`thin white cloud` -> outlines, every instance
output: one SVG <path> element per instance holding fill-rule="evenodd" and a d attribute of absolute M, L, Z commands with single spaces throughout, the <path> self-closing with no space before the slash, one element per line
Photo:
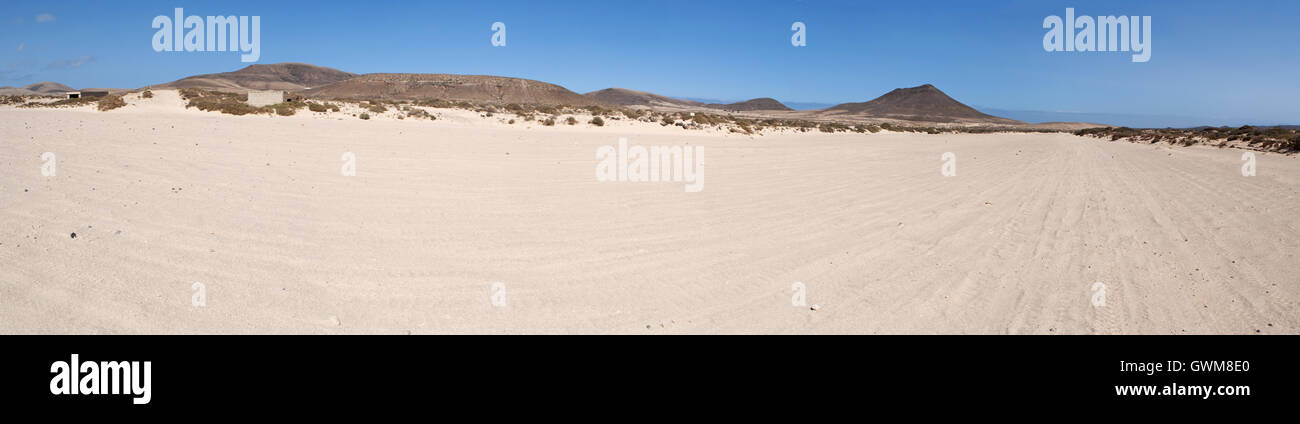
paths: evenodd
<path fill-rule="evenodd" d="M 60 69 L 75 68 L 95 60 L 92 56 L 86 55 L 88 56 L 82 56 L 74 59 L 62 60 L 52 62 L 44 68 L 47 70 L 55 70 Z"/>
<path fill-rule="evenodd" d="M 24 43 L 20 43 L 17 47 L 17 50 L 20 51 L 24 50 L 25 46 L 25 41 Z"/>
<path fill-rule="evenodd" d="M 0 71 L 0 81 L 27 81 L 32 79 L 33 75 L 26 73 L 20 73 L 16 71 L 9 71 Z"/>
<path fill-rule="evenodd" d="M 56 20 L 55 16 L 49 13 L 41 13 L 35 17 L 36 22 L 41 23 L 52 22 Z"/>

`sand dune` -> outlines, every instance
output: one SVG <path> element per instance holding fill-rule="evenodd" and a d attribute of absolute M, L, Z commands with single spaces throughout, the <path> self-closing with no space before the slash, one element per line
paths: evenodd
<path fill-rule="evenodd" d="M 2 333 L 1028 333 L 1300 333 L 1300 220 L 1300 162 L 1293 156 L 1258 153 L 1257 177 L 1241 177 L 1240 150 L 1159 147 L 1054 134 L 969 135 L 773 133 L 752 137 L 613 120 L 607 127 L 510 125 L 469 112 L 442 110 L 440 120 L 356 119 L 345 113 L 237 117 L 183 109 L 174 92 L 159 90 L 152 100 L 127 96 L 131 105 L 117 110 L 0 108 L 0 321 Z M 686 194 L 681 183 L 596 182 L 594 152 L 620 137 L 641 145 L 705 146 L 704 191 Z M 42 177 L 42 152 L 57 153 L 57 175 Z M 957 157 L 957 177 L 939 175 L 944 151 Z M 806 284 L 806 307 L 791 306 L 793 281 Z M 356 154 L 356 177 L 340 175 L 343 152 Z M 505 306 L 492 306 L 492 282 L 505 283 Z M 195 281 L 205 285 L 206 306 L 192 306 Z M 1095 282 L 1106 284 L 1106 306 L 1093 306 Z"/>

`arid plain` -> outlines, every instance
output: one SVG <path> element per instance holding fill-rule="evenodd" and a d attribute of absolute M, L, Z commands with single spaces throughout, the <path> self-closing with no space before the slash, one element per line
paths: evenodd
<path fill-rule="evenodd" d="M 1300 163 L 1294 155 L 1257 152 L 1257 176 L 1244 177 L 1240 150 L 1113 142 L 1064 134 L 805 133 L 773 130 L 755 136 L 617 120 L 604 126 L 507 123 L 469 111 L 431 108 L 438 120 L 357 119 L 347 111 L 289 116 L 233 116 L 187 109 L 175 91 L 158 89 L 153 99 L 127 94 L 128 106 L 104 112 L 89 107 L 54 109 L 0 108 L 0 333 L 980 333 L 1085 334 L 1300 333 Z M 615 145 L 620 136 L 637 145 L 704 146 L 702 192 L 686 193 L 681 182 L 600 182 L 594 177 L 599 146 Z M 41 175 L 45 151 L 57 155 L 55 176 Z M 356 176 L 341 175 L 343 153 L 354 153 Z M 792 305 L 794 282 L 804 283 L 807 306 Z M 941 176 L 946 151 L 955 155 L 956 176 Z M 205 305 L 194 306 L 195 282 L 203 285 Z M 1096 306 L 1097 282 L 1104 284 L 1105 305 Z"/>

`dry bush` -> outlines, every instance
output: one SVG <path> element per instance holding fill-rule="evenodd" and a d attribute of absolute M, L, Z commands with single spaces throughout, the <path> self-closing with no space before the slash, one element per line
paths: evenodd
<path fill-rule="evenodd" d="M 33 101 L 25 103 L 19 106 L 23 108 L 54 107 L 74 107 L 98 103 L 99 98 L 89 97 L 78 97 L 80 98 L 66 99 L 62 99 L 52 102 L 37 102 Z"/>
<path fill-rule="evenodd" d="M 247 95 L 187 88 L 180 90 L 181 97 L 188 100 L 186 107 L 193 107 L 203 111 L 215 111 L 235 115 L 242 115 L 260 112 L 259 108 L 247 104 Z"/>
<path fill-rule="evenodd" d="M 447 101 L 439 99 L 433 99 L 431 100 L 423 100 L 415 101 L 414 104 L 421 106 L 446 109 L 447 108 L 451 108 L 455 105 Z"/>
<path fill-rule="evenodd" d="M 259 108 L 259 112 L 273 112 L 278 115 L 283 116 L 291 116 L 295 114 L 296 110 L 305 106 L 303 102 L 283 102 L 274 105 L 266 106 L 262 108 Z"/>
<path fill-rule="evenodd" d="M 703 113 L 695 113 L 691 120 L 698 124 L 703 125 L 713 125 L 722 123 L 724 120 L 723 118 Z"/>
<path fill-rule="evenodd" d="M 121 95 L 114 94 L 105 96 L 99 99 L 97 109 L 101 111 L 106 111 L 119 108 L 126 106 L 126 103 Z"/>
<path fill-rule="evenodd" d="M 410 108 L 406 115 L 413 118 L 424 118 L 432 120 L 436 120 L 436 117 L 433 115 L 428 113 L 426 110 L 418 108 Z"/>
<path fill-rule="evenodd" d="M 1167 142 L 1172 145 L 1188 146 L 1203 143 L 1217 143 L 1223 145 L 1228 142 L 1240 141 L 1264 150 L 1283 151 L 1300 150 L 1300 131 L 1277 127 L 1262 128 L 1251 126 L 1243 126 L 1238 128 L 1224 127 L 1209 127 L 1197 129 L 1176 129 L 1172 128 L 1156 129 L 1134 129 L 1125 127 L 1111 128 L 1092 128 L 1075 131 L 1074 135 L 1095 137 L 1112 140 L 1142 141 L 1152 143 Z"/>

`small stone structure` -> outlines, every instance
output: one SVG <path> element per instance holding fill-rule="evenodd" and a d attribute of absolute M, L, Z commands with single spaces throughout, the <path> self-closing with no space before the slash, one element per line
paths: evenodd
<path fill-rule="evenodd" d="M 285 101 L 285 95 L 284 91 L 274 90 L 253 90 L 248 92 L 248 98 L 247 103 L 252 106 L 257 107 L 277 104 Z"/>

